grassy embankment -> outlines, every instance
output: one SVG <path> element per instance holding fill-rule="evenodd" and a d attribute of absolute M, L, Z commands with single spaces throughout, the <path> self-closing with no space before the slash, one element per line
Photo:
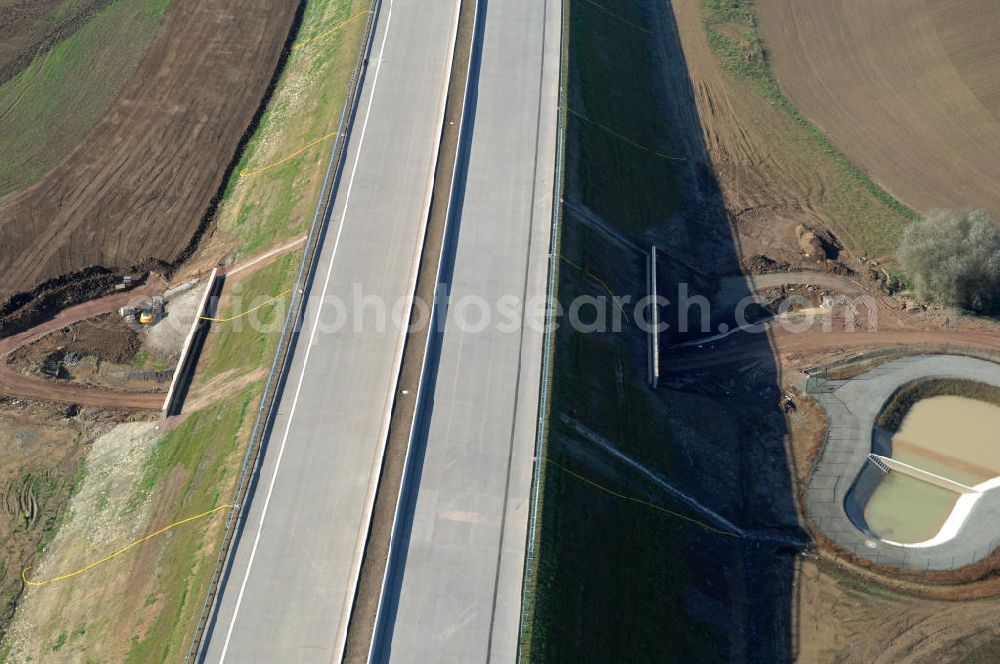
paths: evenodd
<path fill-rule="evenodd" d="M 622 333 L 580 334 L 562 322 L 555 339 L 539 548 L 540 559 L 530 629 L 522 646 L 534 661 L 689 661 L 718 659 L 725 651 L 727 640 L 706 622 L 692 617 L 685 604 L 692 575 L 688 553 L 700 528 L 656 508 L 671 507 L 645 477 L 596 449 L 571 423 L 575 421 L 648 467 L 667 475 L 675 463 L 671 424 L 663 407 L 645 385 L 645 336 L 629 325 Z M 572 0 L 568 25 L 568 131 L 566 162 L 567 200 L 580 202 L 601 215 L 614 230 L 634 239 L 677 212 L 691 175 L 675 158 L 679 151 L 656 91 L 663 83 L 652 54 L 657 50 L 640 4 L 633 0 L 612 4 L 613 12 L 586 0 Z M 562 227 L 557 297 L 564 307 L 577 295 L 632 294 L 641 297 L 645 288 L 644 255 L 633 255 L 565 212 Z M 621 496 L 651 502 L 644 506 Z"/>
<path fill-rule="evenodd" d="M 332 138 L 270 170 L 242 179 L 238 171 L 270 164 L 337 128 L 351 73 L 364 32 L 365 15 L 341 29 L 329 30 L 369 7 L 366 0 L 313 0 L 307 4 L 297 42 L 323 35 L 291 53 L 268 108 L 233 177 L 217 217 L 217 230 L 204 249 L 207 254 L 220 255 L 233 250 L 240 256 L 287 241 L 308 229 L 326 170 Z M 182 425 L 161 437 L 132 499 L 136 505 L 149 495 L 155 508 L 149 516 L 146 531 L 208 509 L 231 498 L 263 387 L 262 378 L 249 385 L 238 384 L 240 377 L 269 367 L 277 345 L 285 308 L 281 304 L 255 313 L 258 324 L 214 323 L 192 386 L 192 395 L 212 381 L 207 392 L 225 396 L 189 415 Z M 122 571 L 143 567 L 148 573 L 140 587 L 124 587 L 113 582 L 97 591 L 87 587 L 87 576 L 44 588 L 56 603 L 81 602 L 92 605 L 93 625 L 83 624 L 84 635 L 74 639 L 73 648 L 83 656 L 119 651 L 127 662 L 174 661 L 185 657 L 215 564 L 224 518 L 221 513 L 205 521 L 183 526 L 113 561 Z M 253 298 L 274 296 L 292 286 L 302 254 L 301 249 L 226 282 L 226 293 L 239 292 L 242 302 L 225 295 L 218 316 L 238 314 Z M 116 599 L 123 593 L 136 593 L 149 598 L 138 615 L 115 615 Z M 116 638 L 129 640 L 115 647 L 107 642 Z M 51 626 L 53 639 L 61 627 Z M 240 389 L 226 391 L 227 383 Z"/>
<path fill-rule="evenodd" d="M 614 3 L 615 11 L 630 23 L 612 18 L 596 5 L 578 1 L 572 3 L 569 50 L 570 64 L 575 91 L 569 96 L 569 126 L 579 126 L 578 141 L 568 155 L 568 168 L 578 167 L 579 197 L 583 203 L 630 234 L 638 236 L 658 221 L 668 218 L 678 210 L 681 189 L 686 183 L 684 170 L 675 167 L 684 152 L 671 139 L 671 133 L 663 110 L 647 99 L 660 84 L 649 56 L 655 49 L 651 35 L 638 23 L 643 20 L 632 2 Z M 614 51 L 602 51 L 601 45 L 614 41 Z"/>
<path fill-rule="evenodd" d="M 259 394 L 259 384 L 195 413 L 180 426 L 161 438 L 131 499 L 138 505 L 156 492 L 169 499 L 155 513 L 167 523 L 230 501 L 234 460 L 242 448 L 248 415 Z M 133 636 L 125 662 L 173 661 L 182 659 L 186 652 L 192 628 L 212 574 L 216 548 L 213 543 L 221 535 L 221 515 L 209 524 L 195 524 L 172 531 L 169 540 L 152 545 L 160 549 L 149 586 L 147 605 L 157 605 L 159 610 L 144 624 L 142 637 Z"/>
<path fill-rule="evenodd" d="M 140 2 L 117 0 L 96 14 L 72 35 L 35 59 L 26 69 L 0 86 L 0 123 L 4 127 L 0 150 L 0 198 L 30 185 L 71 151 L 80 141 L 87 130 L 103 115 L 153 43 L 170 0 L 151 0 Z"/>
<path fill-rule="evenodd" d="M 754 0 L 700 0 L 704 26 L 710 44 L 720 58 L 723 69 L 746 83 L 770 105 L 784 112 L 791 120 L 792 133 L 782 136 L 782 149 L 794 150 L 812 168 L 824 178 L 823 208 L 853 250 L 866 252 L 874 256 L 882 256 L 892 253 L 900 241 L 902 227 L 919 217 L 917 213 L 894 198 L 837 149 L 817 126 L 802 114 L 784 94 L 767 60 L 766 49 Z"/>

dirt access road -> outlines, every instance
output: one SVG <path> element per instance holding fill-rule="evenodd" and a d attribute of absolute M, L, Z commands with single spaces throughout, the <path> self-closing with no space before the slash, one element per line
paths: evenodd
<path fill-rule="evenodd" d="M 993 0 L 916 0 L 860 3 L 847 0 L 759 0 L 760 16 L 765 38 L 781 88 L 805 115 L 827 132 L 832 142 L 890 192 L 921 212 L 939 208 L 985 208 L 1000 220 L 1000 95 L 1000 51 L 996 47 L 996 35 L 1000 27 L 1000 4 Z"/>
<path fill-rule="evenodd" d="M 86 406 L 120 408 L 140 410 L 159 410 L 163 404 L 164 394 L 115 391 L 45 380 L 22 375 L 9 366 L 5 360 L 17 349 L 34 342 L 52 333 L 84 320 L 114 311 L 127 304 L 134 304 L 164 292 L 167 283 L 153 275 L 147 282 L 128 292 L 114 294 L 65 309 L 51 319 L 24 332 L 0 340 L 0 393 L 39 400 L 69 403 Z M 304 235 L 274 249 L 264 250 L 248 257 L 228 270 L 229 277 L 238 273 L 251 273 L 266 266 L 299 247 L 305 240 Z M 203 394 L 199 400 L 203 404 L 216 399 Z M 245 377 L 239 384 L 246 384 L 250 379 Z"/>
<path fill-rule="evenodd" d="M 241 139 L 253 118 L 278 63 L 299 3 L 290 0 L 173 0 L 156 42 L 105 116 L 93 126 L 79 146 L 32 187 L 5 200 L 0 213 L 0 301 L 18 292 L 31 291 L 40 283 L 98 265 L 119 270 L 179 260 L 198 232 Z"/>
<path fill-rule="evenodd" d="M 749 283 L 755 293 L 793 285 L 808 285 L 846 297 L 857 303 L 853 330 L 845 327 L 846 308 L 841 307 L 832 312 L 812 311 L 811 325 L 802 315 L 794 315 L 782 320 L 771 320 L 746 332 L 714 335 L 701 342 L 687 341 L 665 349 L 664 368 L 670 372 L 684 372 L 772 357 L 783 367 L 798 367 L 805 362 L 885 347 L 922 346 L 927 345 L 974 348 L 1000 353 L 1000 327 L 987 321 L 943 310 L 904 309 L 899 300 L 884 294 L 858 277 L 807 270 L 747 275 L 723 279 L 715 300 L 728 302 L 730 290 L 739 293 L 741 284 Z M 770 346 L 757 345 L 748 353 L 747 335 L 767 332 Z M 830 330 L 824 329 L 824 322 L 830 316 Z M 875 329 L 868 329 L 869 322 L 874 323 Z"/>
<path fill-rule="evenodd" d="M 53 332 L 94 316 L 114 311 L 127 304 L 133 304 L 164 291 L 164 283 L 158 279 L 151 279 L 144 284 L 130 291 L 111 295 L 64 310 L 48 321 L 22 333 L 0 340 L 0 393 L 37 400 L 70 403 L 84 406 L 139 410 L 159 410 L 163 405 L 164 395 L 159 393 L 137 393 L 102 390 L 75 384 L 55 382 L 23 375 L 17 372 L 7 364 L 6 359 L 12 352 Z"/>
<path fill-rule="evenodd" d="M 801 333 L 770 326 L 768 332 L 772 347 L 760 346 L 751 354 L 739 338 L 751 333 L 736 334 L 716 343 L 707 343 L 700 347 L 693 346 L 682 349 L 665 349 L 664 368 L 668 373 L 678 373 L 777 357 L 783 367 L 806 366 L 798 360 L 844 356 L 885 347 L 921 346 L 925 345 L 965 347 L 1000 353 L 1000 338 L 968 331 L 884 330 L 866 332 L 860 324 L 857 331 L 834 330 L 827 332 L 819 330 L 818 322 L 815 329 Z"/>

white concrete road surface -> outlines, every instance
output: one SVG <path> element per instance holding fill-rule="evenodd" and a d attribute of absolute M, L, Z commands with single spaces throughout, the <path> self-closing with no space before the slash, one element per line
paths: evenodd
<path fill-rule="evenodd" d="M 398 517 L 406 522 L 392 554 L 390 580 L 373 660 L 420 664 L 429 662 L 464 664 L 515 662 L 538 402 L 543 330 L 526 326 L 514 331 L 497 329 L 498 300 L 512 296 L 518 301 L 544 300 L 552 213 L 561 24 L 559 0 L 489 0 L 486 5 L 482 49 L 464 195 L 450 224 L 455 224 L 449 310 L 433 368 L 429 365 L 431 409 L 413 439 L 414 474 Z M 460 324 L 481 320 L 477 307 L 461 308 L 468 295 L 485 298 L 494 320 L 486 327 Z"/>
<path fill-rule="evenodd" d="M 403 330 L 391 324 L 379 329 L 373 313 L 366 316 L 363 329 L 327 330 L 337 316 L 331 301 L 338 297 L 350 309 L 358 287 L 390 304 L 411 299 L 426 220 L 458 17 L 459 0 L 383 0 L 376 26 L 370 60 L 329 227 L 320 252 L 309 303 L 257 484 L 211 629 L 204 662 L 339 662 L 368 526 L 402 348 Z"/>

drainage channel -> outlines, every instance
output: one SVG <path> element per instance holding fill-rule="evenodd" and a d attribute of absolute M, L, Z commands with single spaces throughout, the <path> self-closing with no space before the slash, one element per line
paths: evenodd
<path fill-rule="evenodd" d="M 410 328 L 404 346 L 397 393 L 394 402 L 373 513 L 349 624 L 343 663 L 362 664 L 368 662 L 387 566 L 396 513 L 404 472 L 429 333 L 433 326 L 426 319 L 426 309 L 414 305 L 410 319 Z M 435 295 L 458 153 L 474 37 L 477 0 L 461 0 L 456 39 L 428 219 L 414 296 L 415 301 L 431 305 Z"/>

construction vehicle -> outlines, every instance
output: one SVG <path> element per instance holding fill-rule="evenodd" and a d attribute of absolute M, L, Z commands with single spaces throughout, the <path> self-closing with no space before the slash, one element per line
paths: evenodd
<path fill-rule="evenodd" d="M 152 325 L 164 315 L 165 303 L 163 297 L 157 296 L 151 298 L 134 309 L 134 314 L 139 325 L 144 326 Z"/>

